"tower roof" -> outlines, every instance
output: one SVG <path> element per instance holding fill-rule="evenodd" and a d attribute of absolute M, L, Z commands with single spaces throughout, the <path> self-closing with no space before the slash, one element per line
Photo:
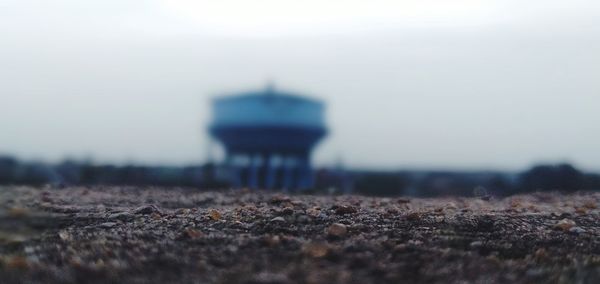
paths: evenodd
<path fill-rule="evenodd" d="M 293 92 L 283 91 L 276 89 L 272 83 L 268 83 L 265 89 L 261 90 L 249 91 L 233 93 L 222 96 L 215 98 L 215 104 L 224 103 L 228 103 L 236 101 L 250 101 L 254 100 L 263 101 L 273 101 L 291 103 L 291 104 L 298 103 L 314 104 L 319 105 L 323 105 L 323 102 L 317 99 L 312 98 L 298 94 Z"/>

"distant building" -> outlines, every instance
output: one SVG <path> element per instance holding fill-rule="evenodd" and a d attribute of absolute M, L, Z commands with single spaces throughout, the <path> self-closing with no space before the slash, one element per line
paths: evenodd
<path fill-rule="evenodd" d="M 317 100 L 285 92 L 276 91 L 271 86 L 262 91 L 251 92 L 236 94 L 215 99 L 213 103 L 213 118 L 208 130 L 212 136 L 222 143 L 226 152 L 225 164 L 230 174 L 231 183 L 235 186 L 254 188 L 276 188 L 295 189 L 310 188 L 313 184 L 313 173 L 310 160 L 311 153 L 317 143 L 325 136 L 327 131 L 324 121 L 324 104 Z"/>

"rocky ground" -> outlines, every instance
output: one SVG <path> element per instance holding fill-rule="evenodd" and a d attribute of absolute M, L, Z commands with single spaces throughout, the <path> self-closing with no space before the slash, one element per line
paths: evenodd
<path fill-rule="evenodd" d="M 574 195 L 536 194 L 499 199 L 489 198 L 439 198 L 435 199 L 371 198 L 355 196 L 320 196 L 288 195 L 244 190 L 212 192 L 179 189 L 91 188 L 40 189 L 21 187 L 0 187 L 0 283 L 314 283 L 554 283 L 600 283 L 600 193 L 582 193 Z"/>

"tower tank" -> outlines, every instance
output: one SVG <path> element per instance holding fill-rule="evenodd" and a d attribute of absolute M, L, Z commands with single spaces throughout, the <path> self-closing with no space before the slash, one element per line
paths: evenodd
<path fill-rule="evenodd" d="M 277 91 L 268 86 L 265 90 L 241 93 L 216 98 L 213 102 L 212 109 L 212 120 L 209 126 L 209 133 L 222 144 L 225 150 L 225 165 L 230 173 L 231 181 L 235 186 L 254 188 L 274 188 L 295 189 L 310 188 L 313 184 L 313 174 L 310 161 L 311 153 L 317 144 L 327 133 L 324 116 L 325 106 L 321 101 L 288 92 Z"/>

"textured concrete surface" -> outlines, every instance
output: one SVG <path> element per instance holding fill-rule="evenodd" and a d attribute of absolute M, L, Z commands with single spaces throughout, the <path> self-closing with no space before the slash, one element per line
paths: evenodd
<path fill-rule="evenodd" d="M 545 193 L 517 196 L 503 199 L 457 198 L 419 199 L 397 198 L 371 198 L 356 196 L 319 196 L 285 195 L 269 192 L 241 190 L 214 192 L 181 189 L 93 188 L 40 189 L 23 187 L 0 187 L 0 280 L 4 283 L 327 283 L 600 283 L 600 193 L 583 193 L 568 195 Z"/>

